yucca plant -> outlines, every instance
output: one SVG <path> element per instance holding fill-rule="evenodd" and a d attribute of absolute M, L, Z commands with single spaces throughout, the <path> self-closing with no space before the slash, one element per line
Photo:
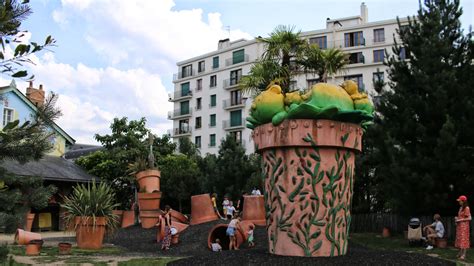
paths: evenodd
<path fill-rule="evenodd" d="M 120 205 L 114 202 L 115 194 L 112 188 L 103 182 L 97 184 L 94 180 L 92 183 L 84 184 L 79 184 L 75 186 L 71 195 L 64 197 L 64 203 L 60 205 L 66 210 L 65 219 L 66 224 L 74 223 L 75 217 L 80 217 L 87 222 L 92 218 L 93 227 L 96 228 L 96 222 L 98 217 L 102 217 L 106 218 L 106 225 L 108 229 L 116 229 L 118 225 L 118 217 L 111 212 Z"/>

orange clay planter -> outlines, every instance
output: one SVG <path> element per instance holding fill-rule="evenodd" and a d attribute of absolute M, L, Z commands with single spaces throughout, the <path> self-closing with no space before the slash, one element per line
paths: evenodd
<path fill-rule="evenodd" d="M 30 212 L 26 214 L 26 218 L 25 229 L 27 231 L 31 231 L 33 222 L 35 217 L 35 213 L 30 213 Z"/>
<path fill-rule="evenodd" d="M 177 231 L 176 235 L 175 236 L 179 237 L 179 234 L 188 228 L 189 226 L 188 224 L 172 221 L 171 226 L 171 228 L 175 228 Z M 157 237 L 157 242 L 161 241 L 163 239 L 165 231 L 164 220 L 164 219 L 162 216 L 160 219 L 160 223 L 158 228 Z M 177 239 L 174 241 L 178 241 Z"/>
<path fill-rule="evenodd" d="M 135 175 L 136 179 L 139 184 L 140 190 L 145 189 L 146 192 L 150 193 L 154 191 L 159 191 L 160 189 L 160 171 L 158 170 L 145 170 L 139 172 Z"/>
<path fill-rule="evenodd" d="M 143 192 L 138 193 L 138 202 L 140 211 L 157 210 L 159 210 L 160 206 L 160 201 L 162 193 L 158 191 L 151 193 L 141 193 Z"/>
<path fill-rule="evenodd" d="M 384 227 L 382 231 L 382 237 L 387 238 L 389 238 L 391 236 L 390 229 L 388 227 Z"/>
<path fill-rule="evenodd" d="M 158 222 L 161 216 L 161 211 L 140 211 L 139 218 L 140 216 L 141 224 L 142 228 L 149 229 L 149 228 L 153 228 Z"/>
<path fill-rule="evenodd" d="M 43 244 L 43 240 L 31 240 L 26 246 L 25 252 L 27 256 L 37 256 L 39 255 Z"/>
<path fill-rule="evenodd" d="M 121 227 L 124 228 L 131 226 L 133 226 L 135 223 L 135 211 L 131 210 L 127 211 L 123 211 L 122 220 L 122 222 Z"/>
<path fill-rule="evenodd" d="M 76 235 L 77 247 L 84 249 L 91 249 L 96 250 L 102 248 L 103 239 L 105 234 L 106 221 L 106 217 L 96 217 L 96 222 L 95 226 L 94 226 L 92 217 L 76 217 L 75 221 L 76 231 Z"/>
<path fill-rule="evenodd" d="M 200 195 L 196 195 L 191 197 L 191 220 L 190 224 L 193 225 L 199 224 L 211 221 L 217 220 L 218 218 L 217 214 L 216 214 L 212 205 L 211 199 L 209 194 L 202 194 Z"/>
<path fill-rule="evenodd" d="M 189 219 L 186 216 L 179 212 L 172 209 L 171 209 L 170 213 L 171 217 L 171 220 L 174 221 L 182 223 L 189 223 Z"/>
<path fill-rule="evenodd" d="M 211 244 L 215 242 L 216 239 L 219 239 L 222 250 L 228 250 L 229 248 L 229 244 L 230 240 L 229 236 L 226 235 L 226 231 L 228 227 L 228 224 L 217 224 L 209 231 L 208 238 L 208 248 L 211 249 Z M 237 240 L 237 248 L 238 248 L 245 242 L 246 238 L 246 236 L 240 228 L 235 231 L 235 235 Z"/>
<path fill-rule="evenodd" d="M 117 216 L 117 220 L 118 224 L 122 225 L 120 224 L 122 224 L 123 216 L 124 211 L 122 210 L 113 210 L 112 213 L 113 214 Z"/>
<path fill-rule="evenodd" d="M 70 243 L 64 242 L 60 242 L 62 243 L 58 243 L 59 256 L 60 255 L 67 255 L 71 254 L 71 252 L 72 244 Z"/>
<path fill-rule="evenodd" d="M 34 233 L 20 229 L 17 229 L 15 236 L 15 242 L 20 245 L 26 245 L 32 240 L 41 240 L 42 238 L 40 234 L 38 233 Z"/>
<path fill-rule="evenodd" d="M 264 196 L 250 195 L 246 196 L 245 195 L 244 198 L 243 215 L 242 220 L 245 221 L 249 221 L 255 224 L 255 225 L 264 226 L 266 225 L 265 214 L 265 205 Z"/>
<path fill-rule="evenodd" d="M 264 191 L 266 210 L 269 252 L 276 255 L 293 256 L 338 256 L 347 254 L 348 239 L 351 217 L 351 204 L 352 200 L 355 152 L 361 151 L 362 136 L 363 132 L 360 125 L 329 120 L 287 119 L 277 126 L 266 124 L 256 127 L 252 134 L 258 152 L 262 154 L 264 163 L 265 187 Z"/>

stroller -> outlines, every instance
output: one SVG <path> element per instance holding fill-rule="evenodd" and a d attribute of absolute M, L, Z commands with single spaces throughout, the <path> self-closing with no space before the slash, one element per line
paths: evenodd
<path fill-rule="evenodd" d="M 409 245 L 412 246 L 422 246 L 424 242 L 423 238 L 422 237 L 422 226 L 421 222 L 419 218 L 411 218 L 409 222 L 408 229 L 408 237 Z"/>

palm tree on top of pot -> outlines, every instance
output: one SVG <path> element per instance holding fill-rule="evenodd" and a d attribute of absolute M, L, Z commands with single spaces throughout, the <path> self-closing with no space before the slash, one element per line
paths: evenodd
<path fill-rule="evenodd" d="M 349 63 L 349 55 L 345 53 L 341 50 L 336 48 L 331 48 L 322 50 L 316 44 L 312 44 L 305 47 L 304 52 L 300 58 L 298 58 L 297 63 L 303 66 L 304 71 L 307 73 L 315 73 L 318 75 L 321 82 L 327 82 L 328 77 L 338 73 L 345 66 Z"/>

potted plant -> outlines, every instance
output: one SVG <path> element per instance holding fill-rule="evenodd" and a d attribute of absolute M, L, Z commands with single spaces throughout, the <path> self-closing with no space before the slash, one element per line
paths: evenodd
<path fill-rule="evenodd" d="M 65 217 L 66 224 L 73 223 L 76 234 L 76 240 L 79 248 L 88 249 L 101 249 L 106 228 L 114 229 L 118 226 L 117 216 L 112 213 L 113 210 L 118 204 L 114 202 L 114 193 L 110 186 L 105 183 L 97 183 L 94 181 L 89 184 L 80 184 L 74 187 L 71 195 L 64 197 L 64 202 L 61 206 L 66 210 Z"/>
<path fill-rule="evenodd" d="M 156 167 L 155 162 L 155 158 L 153 154 L 153 145 L 154 139 L 153 134 L 149 133 L 148 141 L 149 143 L 149 153 L 147 159 L 139 158 L 134 163 L 129 165 L 129 171 L 131 175 L 134 175 L 139 185 L 140 189 L 146 188 L 146 192 L 151 193 L 155 191 L 160 191 L 160 171 Z"/>

